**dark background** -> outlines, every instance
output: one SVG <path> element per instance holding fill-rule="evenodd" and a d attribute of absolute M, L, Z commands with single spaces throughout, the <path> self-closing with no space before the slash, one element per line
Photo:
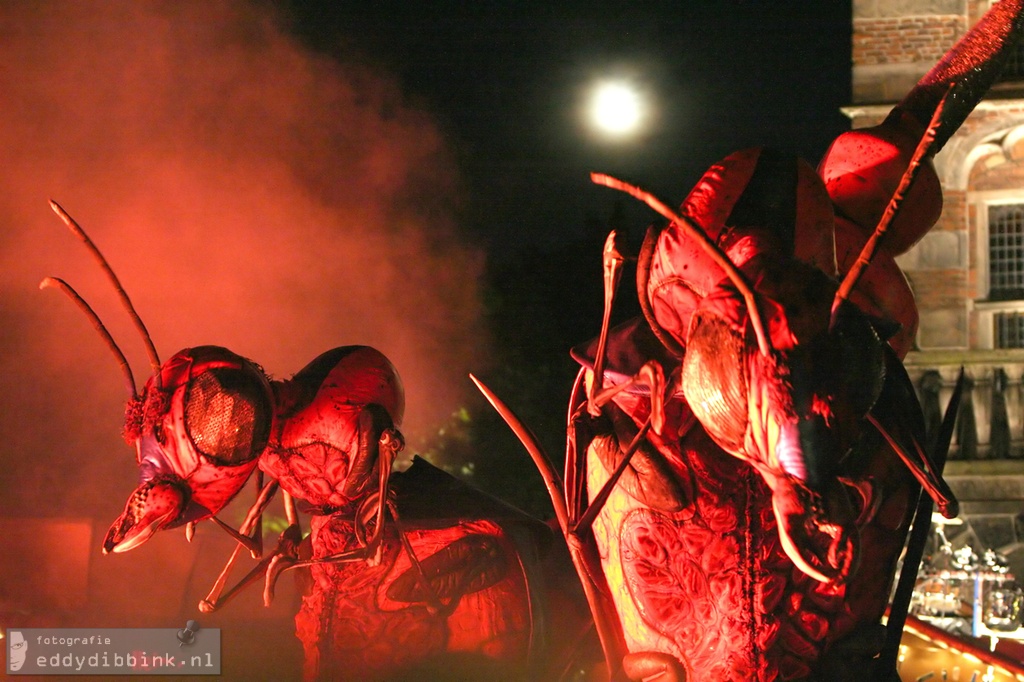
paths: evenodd
<path fill-rule="evenodd" d="M 848 2 L 709 2 L 701 0 L 675 3 L 401 3 L 381 3 L 361 8 L 346 3 L 290 4 L 295 30 L 311 47 L 344 61 L 363 60 L 398 76 L 405 96 L 435 116 L 455 152 L 465 185 L 460 223 L 467 238 L 486 248 L 485 316 L 495 342 L 495 361 L 482 376 L 536 432 L 554 460 L 562 457 L 566 400 L 576 370 L 567 349 L 598 333 L 602 300 L 600 247 L 609 229 L 617 229 L 635 249 L 653 215 L 639 202 L 588 182 L 590 171 L 606 172 L 638 184 L 677 205 L 708 166 L 730 152 L 751 145 L 779 146 L 815 163 L 833 139 L 850 125 L 839 109 L 850 102 L 851 9 Z M 469 411 L 453 421 L 429 451 L 433 460 L 534 513 L 548 514 L 544 490 L 527 457 L 489 408 L 470 398 Z M 593 133 L 584 117 L 585 99 L 596 80 L 611 77 L 626 79 L 645 95 L 653 111 L 642 132 L 628 139 L 610 140 Z M 631 270 L 623 285 L 616 320 L 637 313 Z"/>
<path fill-rule="evenodd" d="M 580 238 L 588 216 L 606 219 L 611 200 L 605 190 L 590 187 L 586 177 L 592 169 L 627 177 L 672 200 L 680 199 L 703 170 L 720 157 L 748 145 L 779 145 L 815 162 L 833 138 L 849 126 L 839 107 L 849 104 L 852 9 L 849 2 L 774 2 L 692 0 L 668 3 L 537 2 L 289 3 L 294 29 L 311 47 L 345 61 L 364 60 L 397 76 L 407 97 L 434 115 L 456 150 L 470 205 L 465 224 L 491 247 L 491 256 Z M 625 77 L 645 93 L 653 103 L 654 115 L 645 133 L 626 141 L 604 141 L 588 131 L 581 114 L 588 90 L 597 78 Z"/>

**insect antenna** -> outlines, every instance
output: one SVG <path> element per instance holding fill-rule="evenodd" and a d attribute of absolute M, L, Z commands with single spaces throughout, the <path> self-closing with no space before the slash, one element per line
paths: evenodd
<path fill-rule="evenodd" d="M 865 244 L 857 258 L 843 279 L 835 296 L 832 307 L 830 328 L 835 326 L 840 306 L 849 296 L 863 272 L 870 263 L 887 231 L 898 214 L 900 207 L 926 156 L 930 153 L 937 134 L 942 124 L 942 113 L 947 98 L 952 90 L 952 85 L 936 107 L 928 126 L 921 138 L 903 175 L 873 233 Z"/>
<path fill-rule="evenodd" d="M 591 179 L 594 183 L 625 192 L 645 203 L 658 213 L 680 227 L 686 235 L 696 240 L 704 250 L 727 275 L 743 296 L 758 343 L 759 349 L 763 356 L 768 356 L 772 349 L 763 323 L 753 290 L 744 276 L 727 256 L 707 235 L 701 227 L 688 217 L 676 213 L 652 194 L 635 186 L 605 174 L 591 172 Z"/>
<path fill-rule="evenodd" d="M 138 399 L 133 373 L 123 353 L 118 346 L 95 312 L 83 298 L 69 285 L 61 279 L 52 277 L 46 277 L 40 282 L 39 289 L 52 288 L 57 288 L 67 295 L 85 314 L 89 319 L 117 360 L 124 375 L 130 397 L 134 399 Z"/>
<path fill-rule="evenodd" d="M 142 338 L 148 354 L 154 375 L 154 381 L 157 388 L 161 388 L 160 373 L 161 364 L 151 337 L 116 275 L 103 255 L 81 227 L 57 202 L 50 200 L 50 205 L 52 209 L 68 227 L 86 246 L 108 278 L 118 295 L 125 309 Z"/>

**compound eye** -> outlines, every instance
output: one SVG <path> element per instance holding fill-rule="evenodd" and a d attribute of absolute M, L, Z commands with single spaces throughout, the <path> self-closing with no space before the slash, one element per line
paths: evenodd
<path fill-rule="evenodd" d="M 185 425 L 189 436 L 198 452 L 223 465 L 238 465 L 252 460 L 265 448 L 269 435 L 271 420 L 271 410 L 263 381 L 253 370 L 248 371 L 244 368 L 213 368 L 201 372 L 190 380 L 185 398 Z"/>

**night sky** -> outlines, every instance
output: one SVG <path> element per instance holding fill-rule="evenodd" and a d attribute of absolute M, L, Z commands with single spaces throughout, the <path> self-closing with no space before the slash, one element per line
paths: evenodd
<path fill-rule="evenodd" d="M 465 224 L 491 248 L 492 255 L 575 237 L 587 216 L 606 218 L 617 198 L 610 191 L 590 186 L 587 177 L 592 169 L 612 173 L 643 185 L 676 204 L 708 165 L 734 150 L 751 145 L 773 145 L 795 152 L 815 163 L 830 141 L 849 126 L 839 108 L 850 103 L 851 8 L 849 2 L 763 2 L 689 0 L 685 2 L 625 3 L 559 2 L 291 3 L 296 30 L 310 45 L 329 54 L 365 60 L 397 76 L 407 97 L 434 115 L 456 153 L 466 190 Z M 641 134 L 627 140 L 604 140 L 586 126 L 582 109 L 594 81 L 612 76 L 633 83 L 651 100 L 654 117 Z M 650 216 L 638 207 L 630 216 L 645 222 Z"/>

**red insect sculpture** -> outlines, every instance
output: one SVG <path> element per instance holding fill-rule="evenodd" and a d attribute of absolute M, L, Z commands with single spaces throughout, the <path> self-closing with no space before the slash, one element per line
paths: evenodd
<path fill-rule="evenodd" d="M 288 381 L 270 380 L 258 365 L 220 346 L 201 346 L 183 350 L 161 364 L 149 335 L 108 263 L 81 228 L 54 202 L 52 208 L 91 251 L 109 277 L 146 344 L 154 373 L 139 396 L 128 362 L 91 308 L 63 281 L 49 277 L 40 285 L 60 287 L 87 314 L 121 364 L 129 392 L 124 437 L 136 449 L 141 481 L 103 541 L 103 553 L 135 549 L 158 531 L 184 525 L 190 540 L 196 523 L 210 518 L 240 542 L 200 609 L 210 611 L 225 603 L 244 586 L 265 576 L 265 599 L 269 604 L 277 577 L 286 569 L 308 568 L 313 583 L 296 618 L 296 633 L 304 645 L 306 679 L 424 679 L 455 674 L 480 679 L 518 679 L 536 666 L 542 608 L 530 586 L 549 532 L 546 526 L 461 483 L 417 458 L 407 471 L 392 474 L 392 466 L 404 443 L 400 430 L 405 407 L 404 389 L 396 370 L 385 356 L 368 346 L 346 346 L 324 352 Z M 262 551 L 261 516 L 280 486 L 289 525 L 272 551 L 234 588 L 223 592 L 232 565 L 245 548 L 258 558 Z M 259 493 L 239 530 L 232 529 L 216 517 L 255 473 Z M 298 503 L 312 516 L 310 533 L 305 543 L 299 526 Z"/>
<path fill-rule="evenodd" d="M 479 387 L 522 439 L 544 476 L 597 625 L 610 675 L 635 680 L 896 680 L 894 651 L 903 625 L 895 603 L 888 631 L 880 624 L 915 510 L 926 532 L 932 499 L 946 516 L 956 516 L 957 504 L 940 476 L 957 400 L 951 403 L 935 457 L 924 451 L 924 418 L 901 360 L 914 340 L 918 317 L 911 290 L 894 260 L 932 227 L 941 209 L 941 192 L 930 160 L 987 91 L 1020 31 L 1023 0 L 1003 0 L 920 82 L 879 127 L 846 133 L 834 142 L 817 171 L 795 157 L 767 149 L 748 149 L 729 156 L 706 173 L 676 213 L 647 193 L 607 176 L 594 175 L 595 182 L 632 193 L 670 220 L 667 226 L 649 231 L 636 266 L 642 317 L 609 331 L 611 305 L 624 261 L 611 234 L 605 246 L 605 315 L 600 337 L 573 352 L 583 366 L 570 401 L 566 473 L 560 479 L 526 428 L 484 385 Z M 915 571 L 911 542 L 906 564 Z"/>

